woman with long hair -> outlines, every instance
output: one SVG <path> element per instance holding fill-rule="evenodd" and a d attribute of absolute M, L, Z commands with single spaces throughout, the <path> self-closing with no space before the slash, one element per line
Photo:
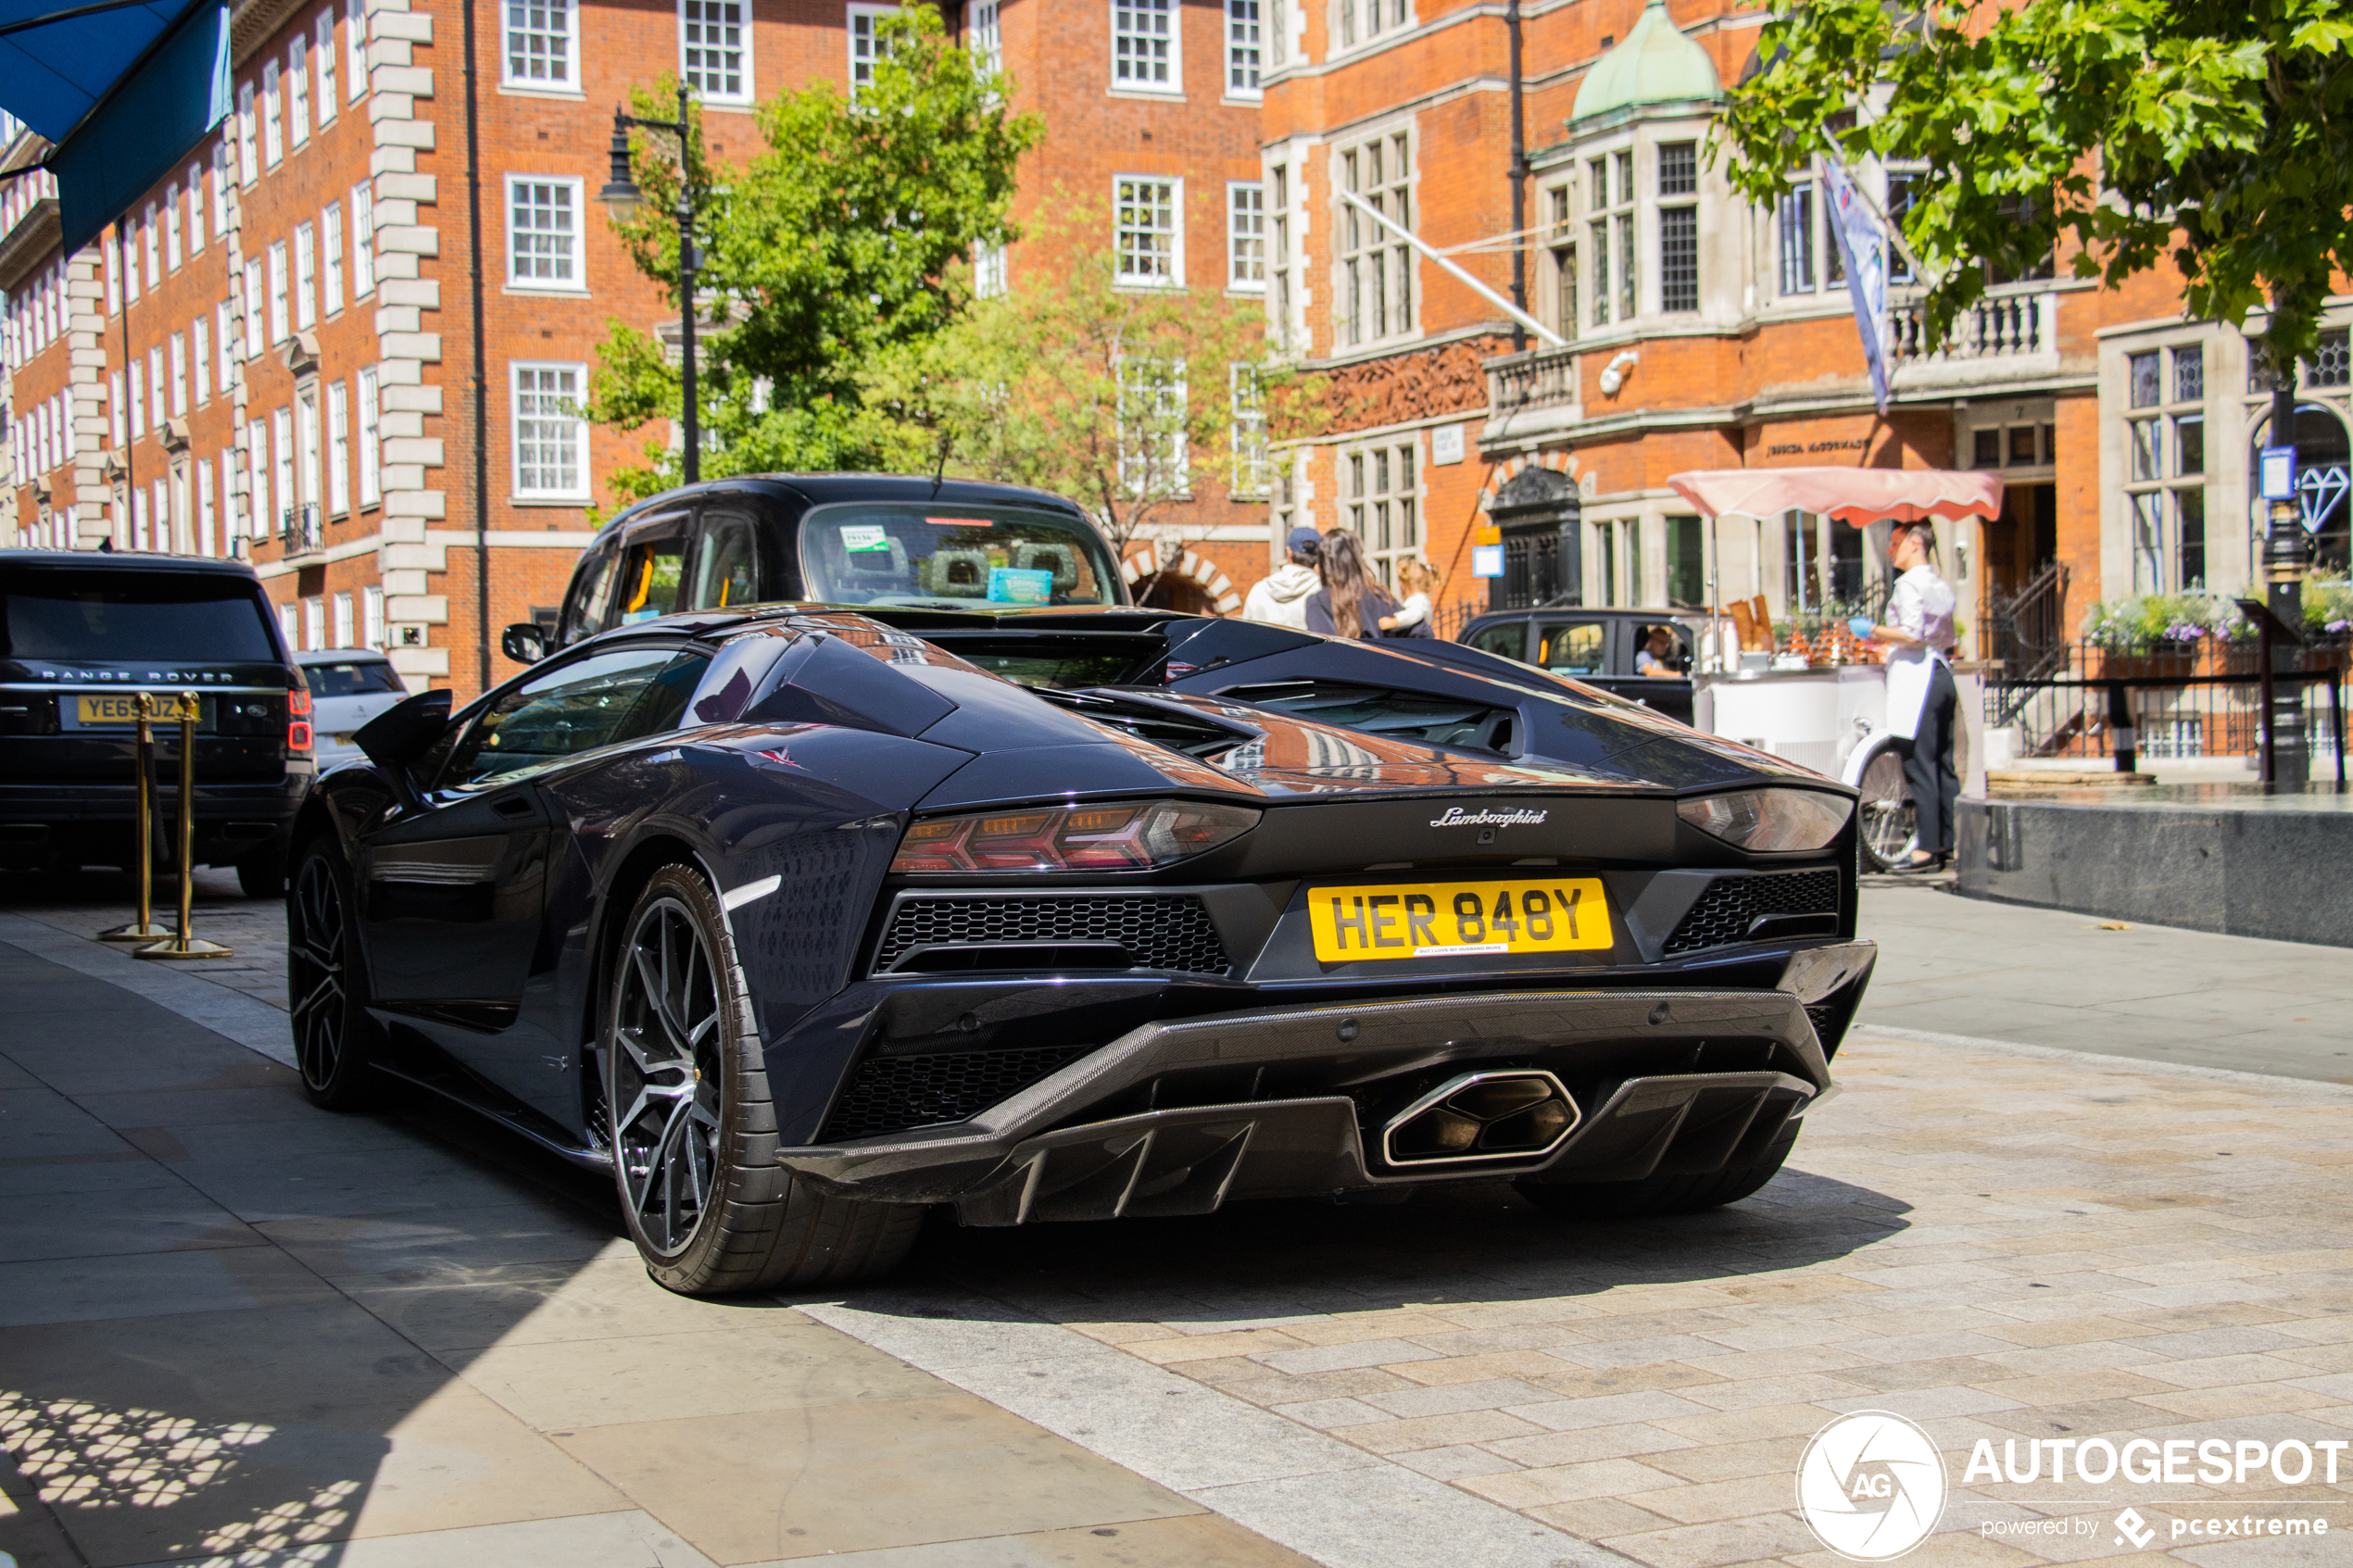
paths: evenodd
<path fill-rule="evenodd" d="M 1324 587 L 1309 600 L 1305 626 L 1310 633 L 1365 639 L 1379 637 L 1379 620 L 1396 615 L 1397 604 L 1367 572 L 1361 541 L 1348 530 L 1335 529 L 1325 533 L 1317 554 L 1317 571 Z"/>

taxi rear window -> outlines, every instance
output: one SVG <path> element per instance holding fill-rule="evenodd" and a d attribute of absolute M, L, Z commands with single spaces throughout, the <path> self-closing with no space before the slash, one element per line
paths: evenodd
<path fill-rule="evenodd" d="M 256 585 L 237 578 L 207 573 L 19 567 L 0 569 L 0 656 L 22 659 L 126 661 L 153 659 L 275 662 L 279 657 Z"/>
<path fill-rule="evenodd" d="M 812 508 L 799 525 L 800 556 L 811 598 L 837 605 L 892 605 L 946 608 L 1002 608 L 1025 606 L 1118 605 L 1125 601 L 1118 568 L 1101 536 L 1082 519 L 1016 508 L 847 502 Z"/>

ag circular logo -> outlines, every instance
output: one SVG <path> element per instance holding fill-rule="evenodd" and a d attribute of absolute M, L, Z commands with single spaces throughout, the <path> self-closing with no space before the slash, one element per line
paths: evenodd
<path fill-rule="evenodd" d="M 1855 1561 L 1876 1562 L 1897 1558 L 1919 1544 L 1939 1523 L 1946 1499 L 1946 1478 L 1941 1455 L 1927 1433 L 1911 1422 L 1892 1412 L 1869 1411 L 1848 1414 L 1820 1429 L 1807 1445 L 1797 1473 L 1799 1510 L 1815 1535 L 1833 1552 Z"/>

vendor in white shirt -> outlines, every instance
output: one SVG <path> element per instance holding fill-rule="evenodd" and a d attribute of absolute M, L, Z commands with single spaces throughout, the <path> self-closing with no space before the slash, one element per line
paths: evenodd
<path fill-rule="evenodd" d="M 1935 536 L 1930 521 L 1896 523 L 1891 541 L 1891 560 L 1900 574 L 1889 600 L 1886 624 L 1873 624 L 1868 617 L 1855 617 L 1849 626 L 1856 635 L 1893 645 L 1886 659 L 1887 723 L 1903 754 L 1906 784 L 1915 807 L 1917 835 L 1909 870 L 1927 872 L 1949 862 L 1953 852 L 1955 810 L 1960 786 L 1954 758 L 1957 696 L 1947 660 L 1955 642 L 1956 593 L 1931 563 Z"/>

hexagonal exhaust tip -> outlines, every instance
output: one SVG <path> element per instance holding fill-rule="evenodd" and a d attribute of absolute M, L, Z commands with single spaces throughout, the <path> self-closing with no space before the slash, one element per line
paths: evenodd
<path fill-rule="evenodd" d="M 1544 1070 L 1519 1069 L 1467 1073 L 1454 1077 L 1416 1099 L 1386 1124 L 1382 1135 L 1382 1157 L 1392 1167 L 1424 1167 L 1539 1160 L 1556 1150 L 1581 1123 L 1581 1110 L 1557 1077 Z"/>

